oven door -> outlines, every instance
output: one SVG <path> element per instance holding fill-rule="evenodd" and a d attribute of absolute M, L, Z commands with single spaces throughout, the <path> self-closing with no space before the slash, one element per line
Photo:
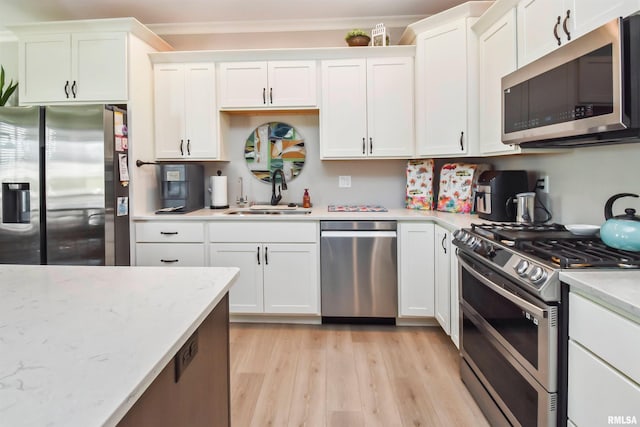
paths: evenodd
<path fill-rule="evenodd" d="M 557 408 L 556 377 L 557 341 L 550 338 L 557 334 L 557 326 L 552 318 L 556 316 L 556 309 L 525 295 L 516 289 L 514 284 L 479 261 L 459 252 L 459 272 L 461 307 L 461 350 L 463 367 L 468 366 L 501 411 L 512 425 L 533 426 L 555 426 L 557 422 Z M 472 392 L 479 402 L 479 397 Z"/>
<path fill-rule="evenodd" d="M 461 307 L 479 319 L 482 327 L 498 342 L 540 383 L 550 392 L 557 392 L 557 341 L 558 333 L 557 308 L 533 297 L 519 288 L 510 280 L 491 269 L 483 263 L 473 259 L 464 253 L 459 253 L 461 290 Z"/>

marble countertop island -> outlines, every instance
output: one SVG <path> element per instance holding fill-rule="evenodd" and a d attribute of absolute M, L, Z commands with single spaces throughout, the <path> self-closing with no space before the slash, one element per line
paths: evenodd
<path fill-rule="evenodd" d="M 238 268 L 210 268 L 32 266 L 0 265 L 0 427 L 46 426 L 83 427 L 116 425 L 180 348 L 226 294 L 238 272 Z"/>

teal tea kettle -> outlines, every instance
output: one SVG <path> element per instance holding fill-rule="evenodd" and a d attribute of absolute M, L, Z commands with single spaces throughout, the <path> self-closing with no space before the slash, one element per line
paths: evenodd
<path fill-rule="evenodd" d="M 635 215 L 635 209 L 627 208 L 624 215 L 613 216 L 612 210 L 613 204 L 617 199 L 624 197 L 640 197 L 636 194 L 628 193 L 621 193 L 615 195 L 608 199 L 605 205 L 605 214 L 606 222 L 601 226 L 600 233 L 600 237 L 605 244 L 613 248 L 630 251 L 640 251 L 640 216 Z"/>

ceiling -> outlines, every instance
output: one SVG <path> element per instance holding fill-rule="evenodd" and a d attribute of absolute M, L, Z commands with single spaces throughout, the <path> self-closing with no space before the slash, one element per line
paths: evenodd
<path fill-rule="evenodd" d="M 224 28 L 224 32 L 231 32 L 230 21 L 237 22 L 240 33 L 252 27 L 254 32 L 259 32 L 262 26 L 269 27 L 275 22 L 280 23 L 285 31 L 288 23 L 303 21 L 306 30 L 327 29 L 330 22 L 337 22 L 335 29 L 349 27 L 348 23 L 382 22 L 409 23 L 465 2 L 462 0 L 255 0 L 45 0 L 0 0 L 3 4 L 3 15 L 0 19 L 2 25 L 31 21 L 90 19 L 124 17 L 134 17 L 154 30 L 157 34 L 188 33 L 204 32 L 208 22 L 210 32 L 216 32 L 215 28 Z"/>

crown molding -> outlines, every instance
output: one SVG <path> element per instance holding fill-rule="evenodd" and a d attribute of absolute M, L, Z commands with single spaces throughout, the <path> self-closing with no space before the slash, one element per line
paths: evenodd
<path fill-rule="evenodd" d="M 15 34 L 9 30 L 4 29 L 0 26 L 0 43 L 3 42 L 17 42 L 17 38 Z"/>
<path fill-rule="evenodd" d="M 306 19 L 231 21 L 184 23 L 145 24 L 148 28 L 158 35 L 181 35 L 227 33 L 249 33 L 282 32 L 315 31 L 340 30 L 355 28 L 371 29 L 378 23 L 383 22 L 387 28 L 398 27 L 404 28 L 410 24 L 425 18 L 425 15 L 401 15 L 399 16 L 387 16 L 356 18 L 319 19 Z"/>

